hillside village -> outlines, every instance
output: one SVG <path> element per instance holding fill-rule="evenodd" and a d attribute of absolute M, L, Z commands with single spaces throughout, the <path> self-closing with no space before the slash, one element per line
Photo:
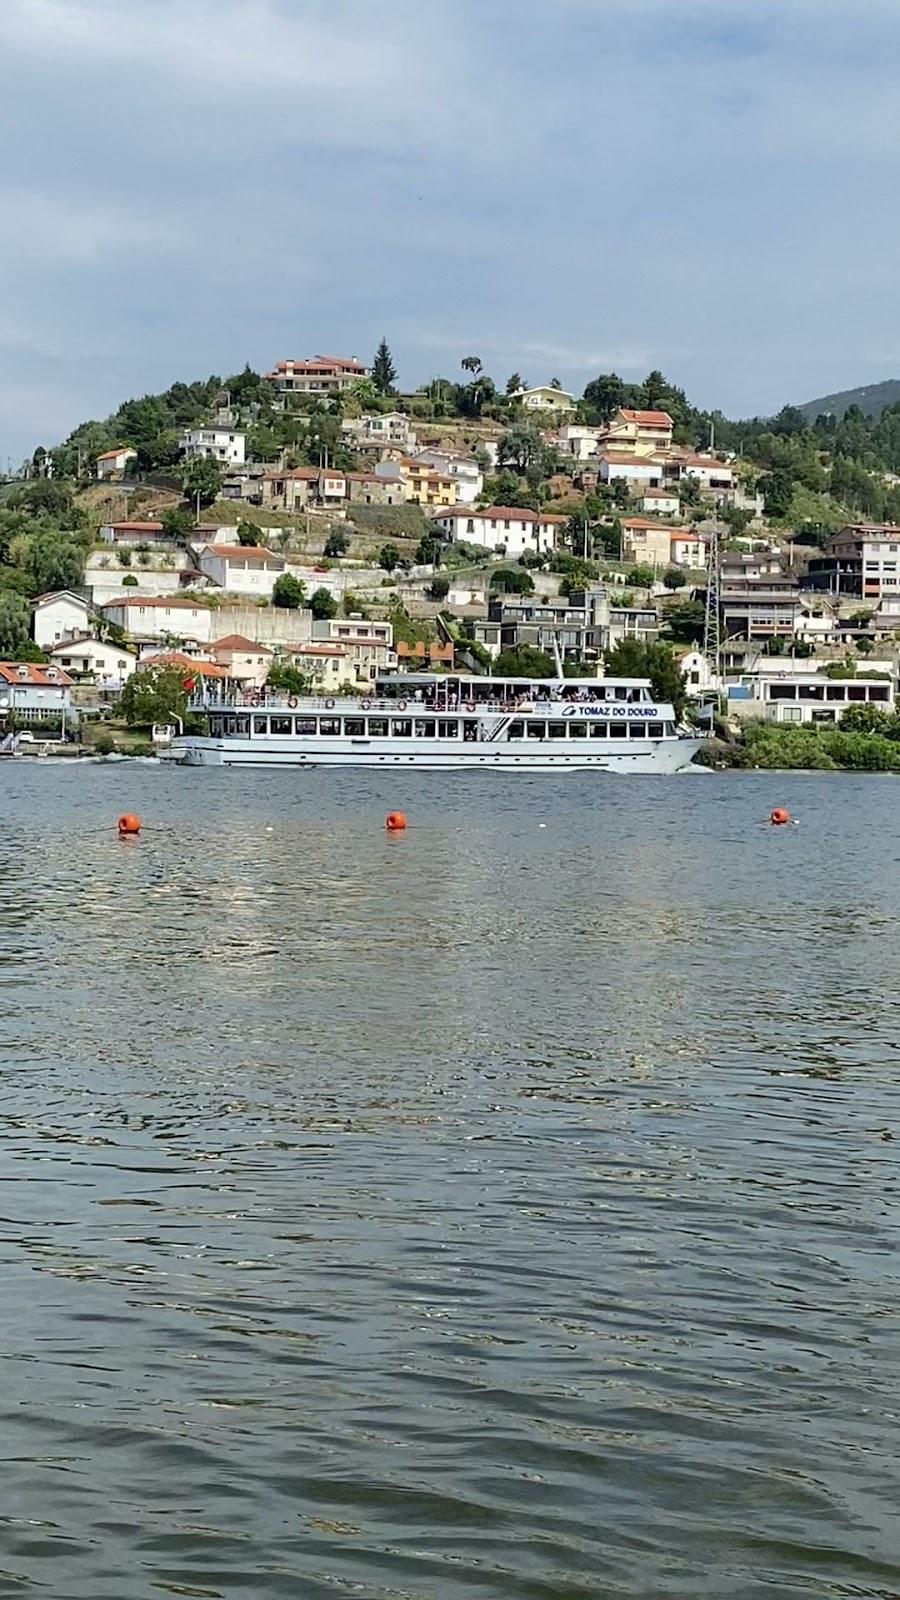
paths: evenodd
<path fill-rule="evenodd" d="M 667 657 L 679 670 L 688 702 L 719 697 L 728 722 L 834 723 L 862 704 L 893 712 L 900 630 L 900 408 L 869 419 L 856 409 L 809 419 L 797 407 L 745 424 L 698 411 L 658 372 L 637 385 L 602 375 L 575 397 L 553 379 L 533 385 L 514 372 L 501 392 L 474 355 L 461 358 L 461 382 L 438 377 L 414 392 L 399 391 L 390 350 L 383 340 L 370 367 L 351 357 L 314 355 L 128 402 L 109 420 L 83 424 L 58 449 L 39 449 L 0 493 L 0 724 L 37 724 L 45 732 L 126 712 L 130 721 L 153 721 L 130 680 L 185 684 L 208 699 L 278 690 L 358 694 L 392 668 L 549 676 L 560 661 L 572 674 L 660 673 Z M 713 615 L 705 607 L 713 549 Z"/>

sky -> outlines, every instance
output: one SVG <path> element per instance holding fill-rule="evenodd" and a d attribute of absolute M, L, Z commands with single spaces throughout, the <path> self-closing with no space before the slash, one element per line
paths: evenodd
<path fill-rule="evenodd" d="M 900 0 L 46 0 L 0 0 L 0 466 L 60 440 L 83 419 L 106 416 L 123 399 L 183 381 L 322 352 L 369 359 L 386 334 L 404 387 L 459 372 L 460 357 L 476 353 L 499 384 L 516 370 L 534 384 L 556 377 L 577 393 L 601 370 L 636 379 L 658 366 L 698 404 L 742 416 L 900 374 L 896 281 L 900 224 Z"/>

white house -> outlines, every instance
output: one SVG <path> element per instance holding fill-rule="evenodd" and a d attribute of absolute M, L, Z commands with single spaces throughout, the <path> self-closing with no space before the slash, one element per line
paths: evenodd
<path fill-rule="evenodd" d="M 728 712 L 732 717 L 761 718 L 779 723 L 838 723 L 851 705 L 870 704 L 889 712 L 894 710 L 895 689 L 893 680 L 873 680 L 859 676 L 849 679 L 834 680 L 815 673 L 780 672 L 774 665 L 770 668 L 760 669 L 752 674 L 743 675 L 742 682 L 728 686 Z"/>
<path fill-rule="evenodd" d="M 136 460 L 138 454 L 137 450 L 131 447 L 119 447 L 103 453 L 98 456 L 95 463 L 96 475 L 99 480 L 104 480 L 112 478 L 125 472 L 129 462 Z"/>
<path fill-rule="evenodd" d="M 557 443 L 560 453 L 583 462 L 597 455 L 599 437 L 603 431 L 600 427 L 581 424 L 567 424 L 560 428 L 557 435 Z"/>
<path fill-rule="evenodd" d="M 86 600 L 72 591 L 47 592 L 32 601 L 34 642 L 44 652 L 60 641 L 86 635 L 90 625 L 90 608 Z"/>
<path fill-rule="evenodd" d="M 641 512 L 648 515 L 673 516 L 678 516 L 680 509 L 680 501 L 677 493 L 670 489 L 649 487 L 637 490 L 638 504 Z"/>
<path fill-rule="evenodd" d="M 689 697 L 696 698 L 702 693 L 719 686 L 708 657 L 698 647 L 690 648 L 675 648 L 676 660 L 685 682 L 686 691 Z"/>
<path fill-rule="evenodd" d="M 52 647 L 48 652 L 52 662 L 74 678 L 85 678 L 106 689 L 120 690 L 136 668 L 136 657 L 123 647 L 88 636 L 64 641 Z"/>
<path fill-rule="evenodd" d="M 608 450 L 602 450 L 598 459 L 598 470 L 601 481 L 609 483 L 619 479 L 636 488 L 655 487 L 661 486 L 663 477 L 663 466 L 661 460 Z"/>
<path fill-rule="evenodd" d="M 99 540 L 109 544 L 128 546 L 165 541 L 167 537 L 162 522 L 154 520 L 127 520 L 99 526 Z"/>
<path fill-rule="evenodd" d="M 707 560 L 707 546 L 704 537 L 692 530 L 670 530 L 671 534 L 669 556 L 671 563 L 676 566 L 697 569 L 705 567 Z"/>
<path fill-rule="evenodd" d="M 187 429 L 182 433 L 181 450 L 187 460 L 210 457 L 229 466 L 242 466 L 245 462 L 245 434 L 230 427 L 211 424 L 201 427 Z"/>
<path fill-rule="evenodd" d="M 725 492 L 732 491 L 734 486 L 734 475 L 732 466 L 728 463 L 719 460 L 713 456 L 685 451 L 672 456 L 666 463 L 665 472 L 666 479 L 678 482 L 688 477 L 694 478 L 702 489 Z"/>
<path fill-rule="evenodd" d="M 541 385 L 513 391 L 509 398 L 520 403 L 524 409 L 549 412 L 567 412 L 576 410 L 576 401 L 573 395 L 553 385 Z"/>
<path fill-rule="evenodd" d="M 238 634 L 230 634 L 214 642 L 211 647 L 211 654 L 218 665 L 225 667 L 231 680 L 248 688 L 262 688 L 267 680 L 274 653 L 267 647 Z"/>
<path fill-rule="evenodd" d="M 286 570 L 286 561 L 263 546 L 206 545 L 198 554 L 198 562 L 202 573 L 227 592 L 251 595 L 257 598 L 270 598 L 276 581 Z"/>
<path fill-rule="evenodd" d="M 481 495 L 485 480 L 475 458 L 455 450 L 428 447 L 418 451 L 414 459 L 418 463 L 431 467 L 439 474 L 445 475 L 451 479 L 457 502 L 462 505 L 473 505 Z"/>
<path fill-rule="evenodd" d="M 125 594 L 105 602 L 100 608 L 106 617 L 126 630 L 132 637 L 140 639 L 158 639 L 173 638 L 204 643 L 210 639 L 210 609 L 190 599 L 175 597 Z"/>
<path fill-rule="evenodd" d="M 71 678 L 58 665 L 9 662 L 0 662 L 0 728 L 8 718 L 35 723 L 72 715 L 71 698 Z"/>
<path fill-rule="evenodd" d="M 561 516 L 535 512 L 527 508 L 495 506 L 476 509 L 472 507 L 460 506 L 434 513 L 433 523 L 449 542 L 462 542 L 480 546 L 487 550 L 502 550 L 508 557 L 516 557 L 527 551 L 544 553 L 554 551 L 558 534 L 566 519 Z"/>

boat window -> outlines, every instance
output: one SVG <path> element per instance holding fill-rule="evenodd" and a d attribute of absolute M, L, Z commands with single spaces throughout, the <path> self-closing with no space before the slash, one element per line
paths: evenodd
<path fill-rule="evenodd" d="M 412 721 L 408 718 L 393 718 L 391 724 L 391 732 L 393 737 L 408 738 L 412 736 Z"/>
<path fill-rule="evenodd" d="M 431 738 L 435 737 L 435 723 L 434 719 L 416 719 L 414 726 L 415 736 L 421 738 Z"/>
<path fill-rule="evenodd" d="M 646 738 L 646 725 L 642 723 L 630 723 L 628 729 L 628 736 L 632 739 L 636 738 L 641 739 Z"/>
<path fill-rule="evenodd" d="M 353 717 L 347 717 L 344 721 L 344 727 L 345 735 L 353 737 L 361 737 L 365 735 L 366 731 L 366 725 L 363 718 Z"/>
<path fill-rule="evenodd" d="M 246 715 L 238 715 L 233 720 L 231 730 L 233 736 L 238 737 L 248 737 L 250 729 L 250 718 Z"/>
<path fill-rule="evenodd" d="M 369 718 L 367 726 L 367 732 L 370 737 L 383 737 L 387 736 L 388 730 L 388 723 L 386 718 Z"/>
<path fill-rule="evenodd" d="M 601 721 L 591 722 L 590 731 L 590 738 L 595 739 L 600 738 L 604 739 L 608 737 L 609 731 L 608 724 Z"/>
<path fill-rule="evenodd" d="M 313 717 L 297 717 L 296 720 L 295 730 L 298 735 L 315 736 L 317 729 L 316 719 Z"/>
<path fill-rule="evenodd" d="M 647 725 L 648 729 L 648 736 L 651 738 L 659 738 L 663 736 L 664 729 L 662 722 L 651 722 Z"/>
<path fill-rule="evenodd" d="M 567 725 L 565 721 L 552 721 L 547 724 L 548 736 L 551 739 L 563 739 L 566 737 Z"/>
<path fill-rule="evenodd" d="M 516 719 L 509 725 L 508 736 L 509 739 L 521 739 L 524 735 L 524 719 Z"/>
<path fill-rule="evenodd" d="M 664 731 L 666 736 L 673 736 L 676 731 L 676 724 L 672 721 L 667 721 L 664 725 Z"/>
<path fill-rule="evenodd" d="M 253 721 L 253 732 L 257 735 L 265 735 L 268 731 L 268 718 L 265 716 L 254 716 Z"/>
<path fill-rule="evenodd" d="M 319 723 L 319 731 L 322 736 L 334 737 L 340 735 L 340 719 L 322 717 Z"/>
<path fill-rule="evenodd" d="M 294 728 L 294 719 L 289 716 L 285 716 L 273 715 L 270 720 L 270 730 L 273 735 L 285 736 L 293 734 Z"/>
<path fill-rule="evenodd" d="M 545 738 L 546 723 L 541 720 L 529 720 L 526 725 L 526 734 L 529 739 L 536 739 L 541 740 Z"/>
<path fill-rule="evenodd" d="M 614 691 L 614 697 L 616 701 L 625 701 L 628 697 L 629 692 L 625 686 L 617 686 Z"/>
<path fill-rule="evenodd" d="M 569 723 L 569 739 L 586 739 L 588 734 L 586 721 L 572 719 Z"/>
<path fill-rule="evenodd" d="M 221 738 L 224 732 L 223 725 L 223 717 L 210 715 L 209 720 L 209 732 L 211 737 L 216 738 Z"/>
<path fill-rule="evenodd" d="M 445 738 L 458 738 L 458 719 L 452 718 L 442 718 L 438 720 L 438 736 Z"/>

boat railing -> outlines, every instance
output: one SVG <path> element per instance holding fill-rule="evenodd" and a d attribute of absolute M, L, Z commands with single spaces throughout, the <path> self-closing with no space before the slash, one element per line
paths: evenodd
<path fill-rule="evenodd" d="M 218 697 L 196 693 L 190 701 L 191 709 L 202 712 L 229 710 L 294 710 L 314 712 L 332 711 L 351 715 L 360 710 L 384 712 L 393 715 L 408 713 L 419 716 L 465 711 L 507 715 L 514 714 L 547 713 L 572 705 L 605 705 L 611 703 L 604 700 L 575 700 L 563 696 L 508 699 L 469 700 L 464 696 L 443 696 L 430 700 L 418 700 L 413 695 L 385 698 L 374 696 L 288 695 L 280 691 L 272 694 L 263 690 Z"/>

